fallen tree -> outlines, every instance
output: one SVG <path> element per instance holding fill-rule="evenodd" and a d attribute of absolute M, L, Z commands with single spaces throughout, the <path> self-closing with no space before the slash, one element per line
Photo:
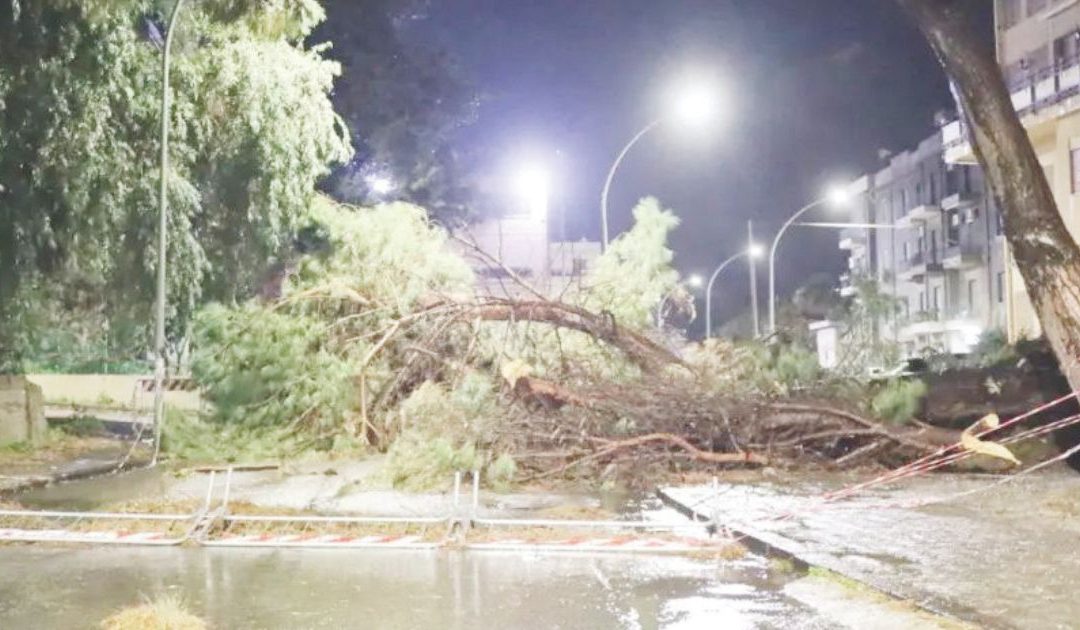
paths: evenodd
<path fill-rule="evenodd" d="M 649 308 L 677 287 L 664 241 L 674 221 L 653 203 L 637 208 L 637 226 L 615 242 L 578 289 L 551 300 L 523 285 L 520 298 L 475 295 L 469 269 L 447 246 L 445 234 L 427 224 L 420 209 L 399 206 L 370 209 L 325 208 L 314 217 L 327 226 L 328 247 L 302 261 L 297 274 L 274 301 L 208 309 L 198 316 L 194 372 L 214 406 L 213 420 L 237 436 L 299 448 L 369 448 L 387 452 L 393 481 L 413 488 L 440 482 L 450 470 L 480 470 L 496 481 L 575 477 L 591 480 L 697 468 L 813 465 L 828 467 L 891 465 L 927 454 L 959 439 L 959 434 L 909 422 L 910 415 L 873 416 L 875 386 L 822 374 L 812 353 L 791 346 L 737 345 L 717 340 L 694 345 L 656 337 Z"/>

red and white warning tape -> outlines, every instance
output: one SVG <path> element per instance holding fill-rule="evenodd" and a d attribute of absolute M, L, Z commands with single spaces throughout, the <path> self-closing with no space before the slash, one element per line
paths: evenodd
<path fill-rule="evenodd" d="M 0 528 L 0 541 L 15 542 L 50 542 L 147 545 L 169 546 L 181 544 L 185 538 L 171 538 L 160 532 L 91 531 L 80 532 L 61 529 L 34 529 Z"/>
<path fill-rule="evenodd" d="M 506 539 L 498 541 L 466 544 L 465 548 L 475 550 L 496 550 L 500 551 L 515 550 L 598 552 L 636 552 L 659 553 L 681 553 L 723 549 L 724 545 L 708 540 L 687 538 L 683 539 L 672 539 L 632 536 L 619 536 L 602 538 L 577 537 L 558 540 L 542 541 L 519 539 Z"/>
<path fill-rule="evenodd" d="M 203 540 L 199 543 L 206 546 L 233 547 L 272 547 L 379 548 L 436 549 L 440 544 L 424 540 L 420 537 L 411 535 L 361 536 L 353 536 L 309 534 L 277 535 L 268 534 L 246 535 L 225 535 L 219 538 Z"/>

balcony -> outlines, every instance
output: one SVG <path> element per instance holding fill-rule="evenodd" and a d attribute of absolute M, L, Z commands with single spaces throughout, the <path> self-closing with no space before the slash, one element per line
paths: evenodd
<path fill-rule="evenodd" d="M 1040 121 L 1039 115 L 1048 112 L 1050 117 L 1062 116 L 1080 108 L 1080 72 L 1080 58 L 1070 58 L 1059 62 L 1012 84 L 1010 97 L 1014 108 L 1026 126 L 1032 126 Z M 942 139 L 945 150 L 945 162 L 950 163 L 974 163 L 975 159 L 970 146 L 970 137 L 965 125 L 960 119 L 942 126 Z"/>
<path fill-rule="evenodd" d="M 934 204 L 922 204 L 909 209 L 906 214 L 897 221 L 898 227 L 912 227 L 919 223 L 924 223 L 938 219 L 942 217 L 941 206 Z"/>
<path fill-rule="evenodd" d="M 901 261 L 898 276 L 899 279 L 907 281 L 921 281 L 926 275 L 942 273 L 944 269 L 943 265 L 937 259 L 936 252 L 919 252 L 904 261 Z"/>
<path fill-rule="evenodd" d="M 970 245 L 954 245 L 947 248 L 944 253 L 941 261 L 944 269 L 951 270 L 963 270 L 975 268 L 982 265 L 984 261 L 984 253 L 979 249 Z"/>
<path fill-rule="evenodd" d="M 867 235 L 866 230 L 851 228 L 845 228 L 840 231 L 839 249 L 851 251 L 860 248 L 865 247 L 867 242 Z"/>
<path fill-rule="evenodd" d="M 977 200 L 977 196 L 969 192 L 957 192 L 945 197 L 941 201 L 941 208 L 946 211 L 951 210 L 955 210 L 967 208 L 975 204 Z"/>

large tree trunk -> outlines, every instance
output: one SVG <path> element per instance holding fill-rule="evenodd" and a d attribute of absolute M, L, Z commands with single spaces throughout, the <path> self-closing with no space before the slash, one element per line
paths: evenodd
<path fill-rule="evenodd" d="M 1058 357 L 1063 371 L 1074 390 L 1080 389 L 1080 249 L 1066 229 L 1037 156 L 1015 111 L 994 53 L 978 36 L 972 25 L 972 16 L 978 5 L 985 6 L 985 0 L 897 0 L 910 14 L 928 40 L 954 85 L 971 133 L 974 150 L 1003 214 L 1005 234 L 1047 338 Z"/>

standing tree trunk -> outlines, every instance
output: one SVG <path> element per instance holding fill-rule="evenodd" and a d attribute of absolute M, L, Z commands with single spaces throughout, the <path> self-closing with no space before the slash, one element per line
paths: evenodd
<path fill-rule="evenodd" d="M 1015 110 L 994 53 L 977 34 L 972 25 L 973 10 L 985 5 L 985 0 L 896 0 L 907 10 L 929 42 L 953 84 L 971 132 L 974 151 L 1003 215 L 1005 235 L 1045 333 L 1073 390 L 1080 389 L 1080 249 L 1067 230 L 1056 205 L 1041 165 Z"/>

